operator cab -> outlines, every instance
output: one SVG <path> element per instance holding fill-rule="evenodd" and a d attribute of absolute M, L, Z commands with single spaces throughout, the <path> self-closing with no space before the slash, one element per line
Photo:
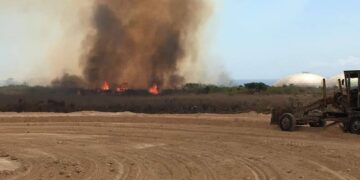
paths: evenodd
<path fill-rule="evenodd" d="M 358 70 L 354 71 L 344 71 L 345 81 L 343 84 L 345 83 L 348 104 L 349 104 L 351 109 L 354 110 L 359 110 L 360 108 L 360 100 L 359 95 L 360 97 L 359 91 L 360 93 L 360 80 L 359 82 L 360 76 L 360 71 Z"/>

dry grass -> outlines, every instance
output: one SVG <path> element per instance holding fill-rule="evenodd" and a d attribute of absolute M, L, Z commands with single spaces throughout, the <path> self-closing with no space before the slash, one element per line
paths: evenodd
<path fill-rule="evenodd" d="M 306 103 L 315 97 L 312 95 L 289 95 L 253 94 L 237 94 L 233 95 L 225 94 L 175 94 L 155 96 L 143 95 L 121 96 L 101 94 L 75 95 L 77 93 L 46 93 L 33 93 L 0 95 L 0 111 L 37 112 L 69 112 L 89 110 L 95 111 L 114 112 L 121 112 L 126 111 L 142 113 L 236 113 L 253 111 L 269 113 L 273 107 L 282 106 L 295 100 Z"/>

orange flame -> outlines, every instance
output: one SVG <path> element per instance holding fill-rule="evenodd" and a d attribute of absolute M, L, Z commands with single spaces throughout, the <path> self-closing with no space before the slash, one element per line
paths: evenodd
<path fill-rule="evenodd" d="M 124 93 L 129 89 L 127 88 L 128 84 L 126 83 L 124 83 L 120 85 L 116 88 L 116 92 L 119 93 Z"/>
<path fill-rule="evenodd" d="M 149 93 L 154 95 L 158 95 L 160 93 L 159 88 L 157 84 L 155 84 L 149 88 Z"/>
<path fill-rule="evenodd" d="M 110 85 L 108 81 L 104 81 L 102 87 L 100 88 L 104 91 L 109 91 L 110 89 Z"/>

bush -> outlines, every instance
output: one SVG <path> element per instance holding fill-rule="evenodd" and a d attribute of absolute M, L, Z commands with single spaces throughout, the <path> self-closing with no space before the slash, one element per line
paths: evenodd
<path fill-rule="evenodd" d="M 243 86 L 229 86 L 231 87 L 224 86 L 220 86 L 208 84 L 209 85 L 204 84 L 190 83 L 186 84 L 182 87 L 183 92 L 190 93 L 205 94 L 218 93 L 233 94 L 237 94 L 243 92 L 245 92 Z"/>
<path fill-rule="evenodd" d="M 267 90 L 269 86 L 264 83 L 260 82 L 251 82 L 253 83 L 248 83 L 244 84 L 245 88 L 252 92 L 258 92 L 265 91 Z"/>

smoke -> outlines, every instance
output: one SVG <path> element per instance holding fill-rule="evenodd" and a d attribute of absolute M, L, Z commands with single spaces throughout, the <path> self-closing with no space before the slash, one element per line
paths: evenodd
<path fill-rule="evenodd" d="M 70 88 L 83 88 L 87 87 L 87 83 L 84 80 L 84 79 L 76 75 L 71 75 L 67 73 L 66 73 L 60 78 L 58 78 L 52 81 L 52 85 L 53 87 Z"/>
<path fill-rule="evenodd" d="M 85 79 L 91 87 L 98 87 L 106 80 L 112 83 L 119 84 L 127 82 L 133 88 L 147 88 L 150 84 L 156 83 L 164 87 L 170 88 L 178 86 L 185 82 L 189 74 L 183 74 L 181 70 L 182 64 L 197 63 L 197 38 L 200 26 L 204 22 L 207 11 L 206 3 L 202 0 L 101 0 L 95 1 L 94 11 L 94 15 L 92 19 L 92 25 L 95 31 L 87 37 L 84 49 L 85 53 L 81 62 L 82 71 Z"/>
<path fill-rule="evenodd" d="M 90 29 L 90 23 L 87 22 L 92 15 L 91 8 L 94 2 L 87 0 L 28 0 L 24 1 L 4 0 L 0 0 L 0 22 L 1 26 L 0 31 L 0 66 L 4 67 L 0 73 L 0 79 L 11 77 L 19 81 L 25 81 L 32 85 L 45 85 L 58 76 L 65 72 L 78 75 L 81 75 L 81 69 L 79 65 L 79 60 L 82 56 L 82 42 Z"/>
<path fill-rule="evenodd" d="M 0 75 L 14 78 L 19 81 L 25 81 L 32 85 L 47 85 L 52 79 L 55 86 L 67 86 L 74 85 L 78 82 L 77 86 L 98 87 L 106 80 L 114 84 L 128 83 L 131 88 L 146 88 L 155 83 L 165 88 L 172 88 L 194 79 L 199 76 L 202 66 L 199 60 L 200 31 L 210 14 L 208 0 L 71 0 L 30 0 L 24 1 L 0 0 L 0 36 L 1 58 L 0 65 L 6 67 Z"/>

